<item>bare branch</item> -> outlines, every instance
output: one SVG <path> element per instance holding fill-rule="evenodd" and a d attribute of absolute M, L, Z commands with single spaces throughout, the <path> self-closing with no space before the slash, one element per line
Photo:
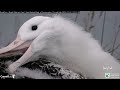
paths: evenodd
<path fill-rule="evenodd" d="M 114 48 L 109 51 L 109 53 L 113 54 L 111 53 L 115 52 L 115 50 L 117 50 L 120 46 L 120 44 L 119 44 Z"/>
<path fill-rule="evenodd" d="M 100 11 L 99 19 L 101 16 L 102 16 L 104 11 Z"/>
<path fill-rule="evenodd" d="M 91 23 L 93 20 L 95 15 L 95 11 L 92 11 L 91 14 Z"/>
<path fill-rule="evenodd" d="M 106 15 L 106 11 L 104 12 L 103 25 L 102 31 L 101 42 L 101 47 L 103 43 L 104 30 L 105 20 Z"/>
<path fill-rule="evenodd" d="M 77 21 L 78 15 L 80 15 L 80 11 L 76 13 L 75 22 Z"/>
<path fill-rule="evenodd" d="M 116 50 L 115 46 L 117 38 L 118 35 L 120 30 L 118 29 L 115 35 L 114 42 L 113 40 L 113 45 L 111 53 L 113 56 L 114 51 Z M 120 44 L 116 47 L 118 48 Z"/>

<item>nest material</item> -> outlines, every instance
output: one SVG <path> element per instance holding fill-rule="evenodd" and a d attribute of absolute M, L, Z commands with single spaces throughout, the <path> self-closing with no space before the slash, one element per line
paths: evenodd
<path fill-rule="evenodd" d="M 78 74 L 70 70 L 66 69 L 59 65 L 52 62 L 43 56 L 42 56 L 39 58 L 37 59 L 39 60 L 31 61 L 21 66 L 23 68 L 27 68 L 31 70 L 31 71 L 35 70 L 39 70 L 49 75 L 54 78 L 63 79 L 86 79 L 83 75 L 79 74 Z M 7 75 L 11 76 L 10 75 L 6 70 L 7 66 L 8 67 L 6 63 L 7 61 L 11 61 L 13 62 L 17 60 L 24 54 L 23 50 L 18 50 L 20 51 L 16 51 L 10 52 L 0 55 L 0 76 L 7 76 L 5 75 L 9 76 Z M 35 78 L 30 78 L 26 76 L 19 76 L 19 79 L 33 79 Z M 16 76 L 15 79 L 17 79 Z M 10 76 L 9 78 L 11 78 Z"/>

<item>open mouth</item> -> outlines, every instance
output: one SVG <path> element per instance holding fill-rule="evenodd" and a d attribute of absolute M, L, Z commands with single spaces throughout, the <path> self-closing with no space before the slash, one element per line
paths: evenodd
<path fill-rule="evenodd" d="M 32 42 L 32 39 L 31 41 L 27 41 L 21 40 L 21 39 L 18 35 L 17 38 L 11 43 L 7 46 L 1 49 L 0 50 L 0 56 L 3 56 L 8 54 L 6 53 L 10 53 L 13 52 L 11 53 L 18 51 L 22 53 L 25 53 L 29 47 Z"/>

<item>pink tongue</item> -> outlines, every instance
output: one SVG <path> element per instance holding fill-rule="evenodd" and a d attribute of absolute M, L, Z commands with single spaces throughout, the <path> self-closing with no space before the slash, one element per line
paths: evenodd
<path fill-rule="evenodd" d="M 32 41 L 26 41 L 26 42 L 14 49 L 13 50 L 13 51 L 20 50 L 26 48 L 28 48 L 30 46 L 31 42 Z"/>
<path fill-rule="evenodd" d="M 20 50 L 20 48 L 16 50 L 17 49 L 15 49 L 11 51 L 6 52 L 6 53 L 17 52 L 25 53 L 28 48 L 29 47 L 24 47 L 26 48 L 21 48 Z"/>
<path fill-rule="evenodd" d="M 12 55 L 16 55 L 23 54 L 27 51 L 28 47 L 25 48 L 17 50 L 9 51 L 2 54 L 0 54 L 0 57 L 4 57 Z"/>

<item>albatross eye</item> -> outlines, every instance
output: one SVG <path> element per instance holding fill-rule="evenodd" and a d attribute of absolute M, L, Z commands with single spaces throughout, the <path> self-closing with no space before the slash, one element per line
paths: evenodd
<path fill-rule="evenodd" d="M 37 30 L 38 26 L 37 28 L 37 25 L 33 25 L 31 29 L 33 30 L 31 31 Z"/>

